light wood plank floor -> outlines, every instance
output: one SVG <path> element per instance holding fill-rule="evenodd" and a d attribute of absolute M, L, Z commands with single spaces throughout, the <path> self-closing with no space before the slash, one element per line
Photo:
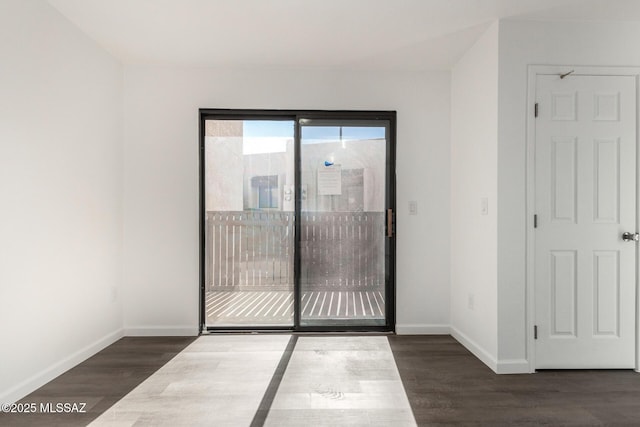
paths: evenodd
<path fill-rule="evenodd" d="M 165 426 L 250 426 L 291 337 L 287 335 L 212 335 L 201 337 L 91 424 L 98 427 L 133 425 Z M 266 426 L 335 426 L 349 418 L 350 425 L 367 426 L 388 426 L 391 420 L 396 427 L 416 425 L 386 337 L 378 336 L 307 337 L 303 336 L 296 339 L 291 358 L 264 421 Z"/>

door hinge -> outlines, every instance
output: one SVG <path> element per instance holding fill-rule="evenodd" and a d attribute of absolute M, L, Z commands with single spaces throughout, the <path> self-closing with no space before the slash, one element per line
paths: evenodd
<path fill-rule="evenodd" d="M 538 221 L 537 214 L 534 215 L 534 220 L 533 222 L 534 228 L 537 228 L 538 224 Z"/>
<path fill-rule="evenodd" d="M 535 103 L 534 106 L 534 117 L 538 118 L 538 103 Z"/>
<path fill-rule="evenodd" d="M 534 339 L 537 340 L 538 338 L 538 329 L 537 325 L 534 325 Z"/>

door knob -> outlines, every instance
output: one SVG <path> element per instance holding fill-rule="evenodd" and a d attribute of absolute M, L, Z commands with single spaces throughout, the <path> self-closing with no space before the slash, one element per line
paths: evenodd
<path fill-rule="evenodd" d="M 638 233 L 636 233 L 626 232 L 622 234 L 622 240 L 626 242 L 633 241 L 640 241 L 640 234 Z"/>

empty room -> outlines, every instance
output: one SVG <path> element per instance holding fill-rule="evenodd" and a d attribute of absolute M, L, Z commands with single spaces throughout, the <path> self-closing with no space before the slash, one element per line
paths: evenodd
<path fill-rule="evenodd" d="M 629 0 L 0 0 L 0 426 L 249 426 L 640 425 L 640 297 L 639 287 L 640 193 L 639 105 L 640 91 L 640 1 Z"/>

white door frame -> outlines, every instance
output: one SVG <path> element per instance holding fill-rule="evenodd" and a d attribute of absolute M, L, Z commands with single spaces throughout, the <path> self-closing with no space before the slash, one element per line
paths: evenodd
<path fill-rule="evenodd" d="M 533 224 L 535 201 L 535 117 L 536 85 L 537 75 L 559 75 L 571 72 L 576 75 L 607 76 L 634 76 L 636 80 L 636 145 L 637 149 L 636 170 L 636 189 L 637 193 L 636 204 L 636 231 L 640 231 L 640 148 L 638 144 L 640 119 L 640 91 L 639 87 L 640 79 L 640 67 L 602 67 L 558 65 L 528 65 L 528 72 L 526 135 L 526 279 L 526 331 L 527 355 L 530 373 L 535 372 L 535 342 L 533 333 L 535 322 L 535 236 Z M 635 368 L 636 372 L 640 372 L 640 295 L 638 283 L 640 262 L 638 258 L 639 248 L 636 257 L 636 274 L 635 287 L 636 291 L 635 318 L 636 323 Z"/>

